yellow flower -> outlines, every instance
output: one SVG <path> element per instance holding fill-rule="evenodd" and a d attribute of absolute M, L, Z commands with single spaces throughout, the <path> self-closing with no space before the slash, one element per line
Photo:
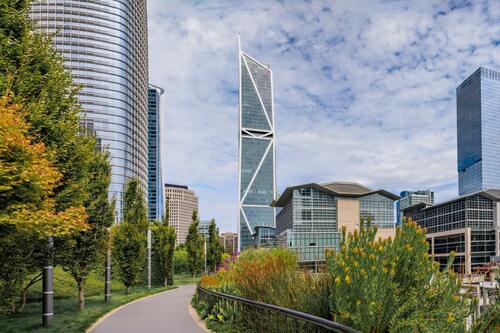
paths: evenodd
<path fill-rule="evenodd" d="M 340 285 L 341 280 L 340 277 L 337 276 L 335 279 L 335 281 L 336 285 Z"/>
<path fill-rule="evenodd" d="M 348 274 L 345 278 L 345 281 L 347 285 L 350 285 L 351 283 L 351 278 Z"/>
<path fill-rule="evenodd" d="M 452 322 L 454 319 L 454 317 L 452 313 L 449 313 L 447 319 L 448 322 Z"/>

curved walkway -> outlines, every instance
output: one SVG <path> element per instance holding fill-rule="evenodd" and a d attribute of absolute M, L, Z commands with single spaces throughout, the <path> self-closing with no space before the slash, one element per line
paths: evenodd
<path fill-rule="evenodd" d="M 120 309 L 98 324 L 91 332 L 94 333 L 130 333 L 134 332 L 147 333 L 167 333 L 171 332 L 196 333 L 205 333 L 191 317 L 188 310 L 188 306 L 195 289 L 195 285 L 183 285 L 175 289 L 145 298 L 124 307 Z"/>

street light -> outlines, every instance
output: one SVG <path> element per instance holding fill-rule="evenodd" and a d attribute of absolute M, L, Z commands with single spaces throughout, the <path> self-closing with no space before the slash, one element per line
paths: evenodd
<path fill-rule="evenodd" d="M 205 274 L 206 276 L 207 274 L 207 244 L 206 235 L 204 235 L 204 264 L 205 270 L 204 268 Z"/>
<path fill-rule="evenodd" d="M 147 277 L 148 289 L 151 289 L 151 230 L 148 224 L 147 237 L 147 249 L 148 253 L 147 264 Z"/>
<path fill-rule="evenodd" d="M 43 268 L 43 282 L 42 315 L 42 321 L 44 327 L 48 327 L 52 326 L 54 314 L 53 311 L 53 268 L 52 264 L 53 244 L 53 238 L 49 236 L 47 245 L 48 249 L 48 255 L 46 264 Z"/>
<path fill-rule="evenodd" d="M 110 232 L 111 228 L 107 228 L 108 236 L 108 240 L 106 256 L 105 261 L 105 284 L 104 297 L 105 303 L 110 303 L 111 301 L 111 246 L 109 238 L 110 236 Z"/>

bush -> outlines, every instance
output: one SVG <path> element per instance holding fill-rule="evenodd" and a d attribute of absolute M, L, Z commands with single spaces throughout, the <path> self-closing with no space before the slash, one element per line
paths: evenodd
<path fill-rule="evenodd" d="M 425 231 L 410 221 L 397 231 L 394 239 L 375 240 L 377 229 L 368 222 L 361 221 L 360 230 L 346 236 L 344 229 L 340 250 L 327 253 L 327 273 L 315 274 L 300 271 L 295 254 L 283 248 L 250 250 L 245 251 L 234 262 L 229 264 L 215 275 L 203 277 L 200 282 L 203 287 L 266 303 L 293 309 L 336 321 L 364 332 L 376 333 L 393 332 L 466 332 L 465 321 L 475 307 L 475 302 L 460 293 L 461 282 L 451 270 L 440 271 L 438 265 L 429 257 Z M 211 297 L 202 298 L 194 302 L 202 317 L 211 322 L 233 326 L 239 330 L 259 331 L 259 322 L 269 323 L 270 327 L 279 327 L 279 320 L 274 316 L 229 304 Z M 491 325 L 491 320 L 485 319 L 487 325 Z M 495 313 L 488 313 L 495 319 Z"/>
<path fill-rule="evenodd" d="M 202 287 L 219 291 L 266 303 L 307 312 L 319 316 L 328 316 L 328 290 L 329 280 L 327 275 L 313 275 L 308 272 L 299 271 L 296 255 L 287 249 L 279 248 L 267 248 L 265 249 L 251 249 L 244 251 L 237 260 L 229 264 L 228 269 L 222 269 L 215 275 L 202 277 L 199 283 Z M 254 311 L 248 308 L 242 311 L 230 303 L 210 298 L 206 298 L 194 303 L 202 317 L 206 320 L 229 324 L 237 327 L 238 331 L 247 330 L 251 332 L 259 330 L 260 322 L 254 319 L 260 316 L 266 315 L 265 322 L 271 327 L 277 328 L 280 324 L 280 318 L 273 316 L 268 316 L 260 311 Z"/>
<path fill-rule="evenodd" d="M 185 247 L 178 246 L 175 250 L 174 253 L 174 273 L 177 274 L 185 273 L 189 273 L 189 267 L 187 255 L 187 251 Z"/>
<path fill-rule="evenodd" d="M 385 240 L 375 240 L 376 228 L 369 223 L 361 221 L 360 230 L 346 236 L 344 231 L 340 252 L 328 255 L 327 264 L 328 273 L 333 281 L 330 296 L 330 309 L 333 320 L 366 332 L 465 332 L 465 319 L 471 312 L 470 300 L 460 295 L 460 280 L 448 269 L 440 273 L 438 264 L 428 257 L 428 248 L 425 231 L 412 222 L 405 224 L 402 229 L 398 229 L 394 241 L 390 238 Z"/>

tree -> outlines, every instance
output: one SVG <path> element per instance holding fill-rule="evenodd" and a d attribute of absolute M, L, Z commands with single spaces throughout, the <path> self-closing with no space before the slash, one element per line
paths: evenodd
<path fill-rule="evenodd" d="M 145 266 L 147 250 L 146 247 L 146 236 L 148 224 L 147 219 L 147 210 L 142 189 L 140 187 L 138 181 L 134 179 L 129 181 L 126 186 L 124 197 L 123 220 L 116 228 L 113 240 L 113 245 L 114 249 L 113 253 L 118 267 L 118 276 L 124 284 L 126 288 L 126 292 L 129 293 L 130 287 L 139 283 L 142 277 L 142 272 Z"/>
<path fill-rule="evenodd" d="M 198 214 L 196 210 L 192 214 L 192 222 L 189 228 L 187 237 L 186 238 L 186 248 L 188 256 L 188 263 L 190 272 L 193 277 L 202 270 L 204 249 L 204 241 L 202 236 L 198 230 L 199 223 Z"/>
<path fill-rule="evenodd" d="M 152 227 L 153 242 L 152 242 L 154 262 L 158 267 L 159 278 L 165 286 L 169 285 L 173 285 L 174 254 L 176 236 L 175 229 L 159 222 L 155 222 Z"/>
<path fill-rule="evenodd" d="M 5 306 L 9 304 L 12 312 L 17 312 L 17 303 L 23 287 L 24 280 L 39 268 L 40 259 L 44 257 L 46 246 L 45 239 L 49 236 L 64 236 L 85 228 L 84 222 L 86 217 L 83 207 L 71 208 L 60 211 L 56 211 L 53 197 L 55 189 L 62 176 L 50 158 L 50 154 L 43 143 L 35 143 L 28 134 L 30 126 L 22 117 L 22 111 L 16 104 L 10 104 L 10 97 L 0 97 L 0 254 L 0 305 Z M 26 297 L 21 297 L 24 304 Z"/>
<path fill-rule="evenodd" d="M 63 255 L 60 255 L 60 261 L 66 271 L 70 273 L 75 280 L 78 290 L 78 310 L 84 309 L 85 302 L 84 293 L 84 285 L 88 275 L 92 270 L 98 267 L 103 260 L 107 246 L 108 230 L 112 225 L 114 221 L 114 201 L 110 202 L 108 198 L 108 191 L 111 178 L 111 167 L 108 160 L 110 154 L 97 152 L 94 156 L 95 157 L 90 166 L 89 175 L 93 181 L 87 184 L 87 190 L 89 194 L 84 203 L 88 216 L 86 221 L 88 229 L 77 234 L 77 235 L 63 239 L 62 246 L 64 248 Z"/>
<path fill-rule="evenodd" d="M 212 219 L 209 227 L 209 231 L 207 249 L 207 261 L 208 271 L 215 272 L 217 268 L 222 262 L 223 247 L 220 241 L 219 232 L 214 219 Z"/>
<path fill-rule="evenodd" d="M 162 221 L 163 225 L 169 226 L 170 209 L 169 202 L 169 198 L 167 197 L 165 201 L 164 213 L 162 217 Z"/>
<path fill-rule="evenodd" d="M 25 284 L 24 291 L 40 276 L 39 272 L 47 259 L 46 243 L 43 239 L 49 236 L 62 236 L 84 227 L 85 211 L 83 205 L 86 198 L 86 184 L 92 180 L 88 175 L 88 167 L 95 149 L 95 141 L 92 136 L 81 135 L 86 131 L 80 126 L 78 113 L 80 109 L 76 97 L 79 88 L 72 84 L 71 76 L 64 69 L 61 55 L 55 50 L 50 39 L 43 34 L 35 31 L 28 14 L 32 1 L 0 1 L 0 92 L 10 95 L 5 105 L 19 105 L 21 110 L 18 114 L 26 126 L 23 132 L 31 145 L 41 151 L 45 151 L 44 159 L 48 161 L 34 167 L 45 179 L 37 184 L 44 186 L 30 186 L 37 183 L 36 173 L 17 173 L 23 177 L 12 192 L 7 185 L 4 199 L 10 207 L 2 210 L 0 240 L 0 253 L 4 255 L 1 269 L 7 271 L 7 282 L 0 282 L 3 291 L 8 290 L 10 294 L 20 291 L 18 287 L 21 283 L 11 282 L 25 280 L 34 273 L 35 278 Z M 16 179 L 10 177 L 19 170 L 12 169 L 3 171 L 10 174 L 2 182 Z M 13 280 L 11 275 L 12 267 L 16 267 L 17 277 Z M 47 168 L 49 161 L 53 167 L 50 177 L 47 173 L 52 168 Z M 20 248 L 14 244 L 26 244 Z"/>

